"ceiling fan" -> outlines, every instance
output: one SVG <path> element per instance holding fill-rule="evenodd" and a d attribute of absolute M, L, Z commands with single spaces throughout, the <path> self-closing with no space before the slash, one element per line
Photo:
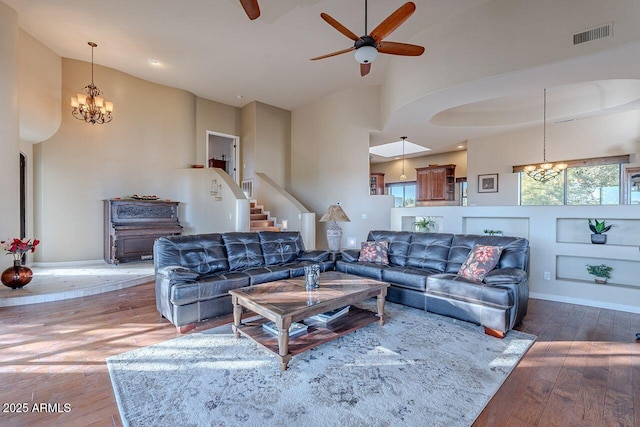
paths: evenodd
<path fill-rule="evenodd" d="M 240 0 L 240 2 L 247 15 L 249 19 L 253 20 L 257 19 L 260 15 L 260 10 L 258 2 L 258 0 Z"/>
<path fill-rule="evenodd" d="M 353 51 L 356 61 L 360 63 L 361 76 L 365 76 L 370 72 L 371 64 L 376 58 L 378 53 L 406 56 L 419 56 L 425 51 L 424 47 L 407 43 L 387 42 L 382 40 L 389 35 L 409 18 L 414 12 L 417 6 L 412 2 L 407 2 L 390 15 L 368 34 L 367 31 L 367 0 L 365 0 L 365 31 L 366 35 L 360 37 L 348 29 L 326 13 L 321 13 L 321 16 L 326 22 L 348 38 L 354 41 L 354 46 L 349 48 L 313 58 L 310 60 L 318 60 L 334 56 Z"/>

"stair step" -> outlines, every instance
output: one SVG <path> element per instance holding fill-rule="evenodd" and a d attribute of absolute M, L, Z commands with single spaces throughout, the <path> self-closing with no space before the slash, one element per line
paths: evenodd
<path fill-rule="evenodd" d="M 251 201 L 250 204 L 250 208 L 254 208 L 256 207 L 256 203 L 255 201 Z"/>
<path fill-rule="evenodd" d="M 276 224 L 274 224 L 274 220 L 254 220 L 250 221 L 250 226 L 253 227 L 272 227 Z"/>
<path fill-rule="evenodd" d="M 259 214 L 263 213 L 262 208 L 251 208 L 250 211 L 251 214 Z"/>
<path fill-rule="evenodd" d="M 250 214 L 250 219 L 251 221 L 258 220 L 266 220 L 268 219 L 268 215 L 264 214 Z"/>
<path fill-rule="evenodd" d="M 250 227 L 250 230 L 253 231 L 280 231 L 280 227 Z"/>

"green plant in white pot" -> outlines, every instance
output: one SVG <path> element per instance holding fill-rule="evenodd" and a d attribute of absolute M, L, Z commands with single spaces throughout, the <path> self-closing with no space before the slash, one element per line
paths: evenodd
<path fill-rule="evenodd" d="M 611 279 L 611 272 L 613 269 L 612 267 L 605 264 L 601 264 L 599 265 L 586 265 L 588 273 L 594 276 L 595 283 L 603 284 L 607 283 L 607 279 Z"/>
<path fill-rule="evenodd" d="M 436 221 L 434 220 L 430 217 L 416 217 L 416 221 L 413 222 L 414 228 L 415 226 L 416 231 L 423 232 L 428 232 L 432 230 L 436 225 Z"/>

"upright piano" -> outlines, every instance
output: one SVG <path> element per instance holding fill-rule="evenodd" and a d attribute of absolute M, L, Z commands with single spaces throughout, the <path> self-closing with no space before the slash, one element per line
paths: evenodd
<path fill-rule="evenodd" d="M 179 202 L 154 200 L 118 199 L 104 200 L 104 260 L 111 264 L 117 264 L 123 262 L 147 260 L 153 259 L 153 243 L 159 236 L 180 235 L 182 231 L 178 216 L 178 210 Z"/>

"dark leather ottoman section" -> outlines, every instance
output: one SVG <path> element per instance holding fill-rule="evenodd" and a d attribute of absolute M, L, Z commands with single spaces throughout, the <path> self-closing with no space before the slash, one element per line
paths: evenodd
<path fill-rule="evenodd" d="M 281 280 L 290 278 L 290 270 L 283 266 L 273 265 L 266 267 L 256 267 L 243 270 L 242 273 L 247 274 L 250 278 L 250 285 L 254 285 L 267 282 Z"/>
<path fill-rule="evenodd" d="M 393 286 L 387 287 L 387 293 L 386 300 L 392 302 L 401 304 L 422 310 L 426 310 L 427 298 L 425 294 L 421 292 L 414 291 L 407 289 L 401 289 Z"/>
<path fill-rule="evenodd" d="M 201 278 L 196 282 L 175 284 L 171 286 L 170 297 L 171 303 L 176 306 L 182 306 L 197 302 L 219 297 L 227 294 L 229 290 L 251 285 L 250 284 L 250 276 L 243 273 L 227 273 L 208 277 Z"/>
<path fill-rule="evenodd" d="M 364 262 L 352 262 L 336 261 L 336 270 L 342 272 L 370 278 L 377 280 L 382 280 L 382 271 L 385 267 L 381 264 L 377 264 Z"/>
<path fill-rule="evenodd" d="M 395 286 L 401 287 L 423 292 L 426 290 L 426 284 L 427 278 L 433 274 L 437 274 L 438 272 L 427 270 L 421 270 L 408 267 L 387 266 L 382 272 L 382 281 L 388 282 Z"/>
<path fill-rule="evenodd" d="M 488 328 L 503 332 L 506 332 L 511 329 L 509 325 L 509 311 L 480 304 L 475 304 L 470 302 L 438 297 L 434 295 L 427 295 L 426 308 L 428 312 L 430 312 L 478 324 Z"/>
<path fill-rule="evenodd" d="M 434 274 L 427 279 L 427 294 L 449 299 L 463 301 L 473 304 L 477 304 L 503 310 L 507 310 L 514 306 L 514 298 L 513 293 L 504 288 L 487 285 L 481 282 L 476 282 L 451 274 Z"/>

